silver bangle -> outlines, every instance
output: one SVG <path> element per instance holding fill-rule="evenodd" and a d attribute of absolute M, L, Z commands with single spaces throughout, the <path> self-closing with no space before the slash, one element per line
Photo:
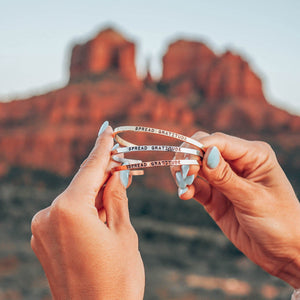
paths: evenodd
<path fill-rule="evenodd" d="M 171 152 L 184 153 L 198 156 L 203 157 L 203 155 L 201 151 L 195 149 L 182 147 L 177 146 L 161 145 L 138 145 L 140 146 L 135 145 L 137 146 L 121 147 L 120 147 L 112 151 L 112 154 L 127 153 L 131 152 L 144 151 L 152 151 Z"/>
<path fill-rule="evenodd" d="M 121 145 L 128 147 L 132 146 L 136 146 L 136 145 L 125 140 L 119 136 L 119 133 L 128 131 L 132 132 L 145 133 L 156 134 L 169 137 L 172 138 L 188 143 L 195 146 L 200 149 L 204 149 L 204 145 L 197 141 L 193 139 L 177 133 L 165 130 L 148 127 L 140 126 L 121 126 L 116 128 L 115 127 L 113 134 L 114 137 L 116 142 L 117 142 Z"/>
<path fill-rule="evenodd" d="M 134 170 L 144 168 L 160 167 L 169 166 L 188 165 L 199 165 L 199 162 L 196 160 L 159 160 L 157 161 L 153 161 L 143 162 L 131 164 L 123 165 L 112 168 L 111 172 L 121 171 L 126 170 Z"/>

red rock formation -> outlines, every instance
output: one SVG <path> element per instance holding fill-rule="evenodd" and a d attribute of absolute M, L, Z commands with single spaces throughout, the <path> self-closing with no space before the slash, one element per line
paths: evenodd
<path fill-rule="evenodd" d="M 229 52 L 217 57 L 207 46 L 198 42 L 189 42 L 181 40 L 170 45 L 169 49 L 163 60 L 164 66 L 162 81 L 156 82 L 151 80 L 151 85 L 147 84 L 138 86 L 134 63 L 134 44 L 125 40 L 121 35 L 108 28 L 86 44 L 75 47 L 72 55 L 70 84 L 63 88 L 43 95 L 8 103 L 0 103 L 0 175 L 5 174 L 11 166 L 17 166 L 48 170 L 66 176 L 71 175 L 77 168 L 94 143 L 99 127 L 104 120 L 109 120 L 113 126 L 124 124 L 143 125 L 167 129 L 189 135 L 200 129 L 208 131 L 223 131 L 257 139 L 267 139 L 279 144 L 284 149 L 291 151 L 300 145 L 300 118 L 272 106 L 265 101 L 260 80 L 245 61 L 239 56 Z M 173 185 L 171 177 L 167 175 L 168 171 L 152 170 L 148 179 L 148 183 L 166 187 Z M 155 136 L 136 135 L 134 142 L 139 144 L 156 142 Z M 151 154 L 144 159 L 156 159 L 158 154 Z"/>
<path fill-rule="evenodd" d="M 70 73 L 70 82 L 89 76 L 94 77 L 106 71 L 115 71 L 132 82 L 137 84 L 138 82 L 135 65 L 135 44 L 125 39 L 121 34 L 110 28 L 108 28 L 100 32 L 96 37 L 84 44 L 77 45 L 73 48 L 71 60 Z"/>
<path fill-rule="evenodd" d="M 163 58 L 163 72 L 162 81 L 165 83 L 170 83 L 172 87 L 171 91 L 174 94 L 186 95 L 197 90 L 209 101 L 219 101 L 220 99 L 237 98 L 241 100 L 261 101 L 265 101 L 261 81 L 257 75 L 251 70 L 247 62 L 237 55 L 235 55 L 229 51 L 220 56 L 218 56 L 204 44 L 200 42 L 182 40 L 178 40 L 170 45 L 167 52 Z"/>

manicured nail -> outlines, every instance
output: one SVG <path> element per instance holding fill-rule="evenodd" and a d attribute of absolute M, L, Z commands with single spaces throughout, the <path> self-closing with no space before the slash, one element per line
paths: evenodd
<path fill-rule="evenodd" d="M 99 136 L 104 132 L 107 127 L 108 127 L 109 123 L 108 121 L 105 121 L 100 128 L 99 133 L 98 131 L 98 136 Z"/>
<path fill-rule="evenodd" d="M 118 148 L 119 147 L 119 143 L 115 144 L 112 148 L 112 151 Z"/>
<path fill-rule="evenodd" d="M 182 165 L 181 167 L 183 180 L 184 178 L 185 180 L 189 171 L 190 167 L 189 165 Z M 186 159 L 188 159 L 187 157 Z"/>
<path fill-rule="evenodd" d="M 125 188 L 127 188 L 129 179 L 129 172 L 131 171 L 127 170 L 122 170 L 124 171 L 120 171 L 120 178 L 121 182 Z M 121 165 L 128 165 L 129 163 L 130 162 L 126 161 Z"/>
<path fill-rule="evenodd" d="M 186 186 L 186 184 L 184 180 L 180 171 L 178 173 L 177 171 L 175 175 L 176 177 L 176 181 L 179 188 L 184 189 Z"/>
<path fill-rule="evenodd" d="M 191 176 L 187 176 L 187 178 L 185 180 L 185 184 L 187 185 L 191 185 L 193 183 L 195 176 L 193 175 L 189 175 Z"/>
<path fill-rule="evenodd" d="M 207 159 L 207 164 L 209 168 L 213 169 L 217 167 L 220 161 L 220 153 L 217 147 L 215 145 L 211 150 Z"/>
<path fill-rule="evenodd" d="M 183 189 L 179 188 L 178 189 L 178 195 L 179 197 L 188 191 L 188 188 L 187 187 Z"/>
<path fill-rule="evenodd" d="M 129 170 L 124 170 L 119 172 L 120 174 L 120 178 L 121 182 L 125 188 L 127 188 L 129 179 Z"/>

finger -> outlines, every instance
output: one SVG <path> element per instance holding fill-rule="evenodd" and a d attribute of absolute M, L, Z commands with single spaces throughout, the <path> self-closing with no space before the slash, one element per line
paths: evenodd
<path fill-rule="evenodd" d="M 103 206 L 106 212 L 106 219 L 107 225 L 110 229 L 114 229 L 118 230 L 121 228 L 131 224 L 130 222 L 128 206 L 128 197 L 127 199 L 126 189 L 124 185 L 124 180 L 121 180 L 120 175 L 123 173 L 119 172 L 115 172 L 109 179 L 105 187 L 103 195 Z M 130 180 L 128 180 L 127 184 L 130 184 Z"/>
<path fill-rule="evenodd" d="M 195 191 L 193 196 L 195 199 L 197 201 L 203 205 L 204 205 L 209 202 L 210 196 L 211 198 L 211 193 L 212 193 L 210 184 L 203 178 L 199 176 L 198 176 L 193 183 Z"/>
<path fill-rule="evenodd" d="M 228 199 L 238 205 L 240 201 L 246 197 L 249 198 L 249 192 L 250 194 L 252 189 L 249 181 L 243 178 L 238 176 L 231 168 L 221 155 L 217 147 L 209 147 L 205 154 L 202 167 L 202 172 L 204 176 L 208 183 L 214 187 L 228 198 Z"/>
<path fill-rule="evenodd" d="M 106 211 L 103 207 L 99 210 L 98 211 L 98 216 L 100 220 L 104 223 L 106 223 L 107 220 Z"/>
<path fill-rule="evenodd" d="M 103 205 L 102 201 L 104 188 L 105 184 L 103 184 L 100 189 L 96 197 L 95 202 L 95 206 L 98 210 L 99 211 L 102 207 L 103 209 Z M 111 175 L 111 169 L 119 165 L 119 163 L 115 161 L 111 158 L 111 159 L 108 165 L 107 170 L 109 170 L 109 175 L 108 173 L 107 180 Z M 118 154 L 119 157 L 124 157 L 124 154 Z M 117 148 L 118 146 L 118 144 L 117 144 L 112 148 Z M 105 182 L 107 181 L 106 179 Z"/>
<path fill-rule="evenodd" d="M 79 201 L 95 204 L 95 199 L 101 187 L 108 177 L 110 172 L 108 169 L 108 165 L 110 161 L 110 155 L 113 145 L 112 128 L 108 126 L 108 122 L 104 122 L 100 130 L 104 128 L 100 134 L 97 139 L 94 147 L 85 162 L 80 168 L 67 189 L 67 192 L 70 193 L 71 197 Z"/>
<path fill-rule="evenodd" d="M 192 185 L 195 178 L 196 178 L 200 168 L 201 163 L 198 156 L 187 154 L 180 153 L 176 153 L 173 159 L 194 159 L 199 160 L 199 165 L 189 165 L 175 166 L 170 168 L 173 177 L 178 187 L 178 195 L 181 199 L 186 200 L 192 198 L 194 195 L 195 188 Z M 198 140 L 208 135 L 209 134 L 205 132 L 200 131 L 195 133 L 192 137 L 193 139 Z M 199 150 L 198 148 L 194 146 L 187 143 L 182 143 L 181 147 L 191 148 Z"/>
<path fill-rule="evenodd" d="M 208 149 L 209 147 L 216 146 L 219 150 L 225 160 L 230 160 L 232 161 L 241 158 L 247 154 L 251 150 L 255 150 L 255 144 L 251 141 L 250 141 L 236 137 L 221 133 L 214 133 L 214 134 L 203 137 L 198 140 L 203 144 L 205 149 Z"/>
<path fill-rule="evenodd" d="M 186 191 L 183 192 L 185 193 L 180 194 L 181 190 L 178 190 L 179 194 L 178 192 L 179 197 L 183 200 L 188 200 L 192 198 L 193 198 L 203 205 L 208 202 L 209 197 L 210 199 L 211 193 L 211 187 L 210 185 L 205 179 L 198 175 L 195 179 L 192 185 L 188 186 L 187 187 Z"/>
<path fill-rule="evenodd" d="M 31 222 L 31 231 L 33 236 L 40 236 L 43 231 L 44 225 L 49 215 L 50 208 L 48 207 L 41 210 L 34 215 Z"/>
<path fill-rule="evenodd" d="M 173 166 L 170 168 L 173 175 L 175 179 L 175 173 L 179 171 L 180 171 L 186 176 L 194 174 L 198 174 L 199 166 L 194 165 L 188 166 L 182 165 L 184 166 Z M 193 155 L 181 153 L 180 152 L 175 154 L 174 159 L 199 159 L 199 157 Z M 208 133 L 202 131 L 198 131 L 190 138 L 192 138 L 198 141 L 199 140 L 204 137 L 208 135 Z M 182 147 L 195 149 L 198 150 L 202 150 L 195 146 L 185 142 L 180 145 L 180 147 Z"/>

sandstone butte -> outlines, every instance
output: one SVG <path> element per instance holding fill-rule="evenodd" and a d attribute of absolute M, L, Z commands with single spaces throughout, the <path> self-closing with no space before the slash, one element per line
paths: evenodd
<path fill-rule="evenodd" d="M 13 167 L 17 167 L 46 170 L 64 176 L 72 175 L 93 145 L 99 127 L 104 120 L 110 120 L 111 126 L 124 125 L 146 125 L 170 130 L 189 135 L 200 129 L 210 132 L 221 131 L 252 139 L 265 139 L 277 149 L 280 162 L 287 166 L 293 165 L 294 170 L 299 170 L 300 166 L 299 148 L 300 142 L 300 118 L 269 104 L 265 98 L 261 80 L 242 57 L 230 51 L 218 55 L 202 42 L 181 39 L 170 44 L 163 58 L 163 68 L 162 77 L 158 80 L 153 80 L 149 71 L 145 78 L 138 78 L 135 65 L 135 44 L 125 38 L 118 32 L 111 28 L 106 28 L 90 41 L 73 47 L 70 63 L 70 79 L 68 84 L 60 89 L 26 99 L 12 101 L 8 103 L 0 103 L 0 174 L 4 175 Z M 163 185 L 168 188 L 175 185 L 168 179 L 160 181 L 168 176 L 156 176 L 167 172 L 154 170 L 147 172 L 146 183 L 153 186 Z M 148 135 L 137 134 L 133 138 L 136 143 L 166 142 Z M 299 154 L 291 163 L 286 157 L 291 151 Z M 165 155 L 150 155 L 146 159 L 157 159 Z"/>

